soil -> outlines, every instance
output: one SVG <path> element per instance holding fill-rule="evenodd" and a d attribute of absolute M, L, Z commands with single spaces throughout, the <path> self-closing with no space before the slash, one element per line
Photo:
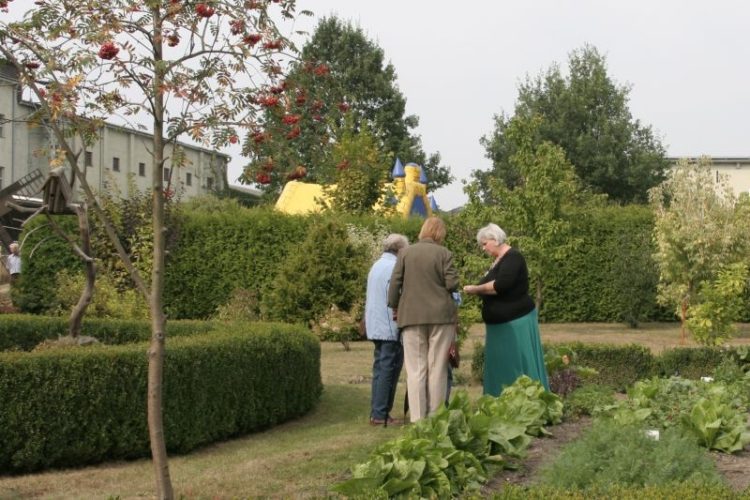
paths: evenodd
<path fill-rule="evenodd" d="M 570 420 L 549 428 L 554 436 L 534 439 L 526 452 L 526 456 L 514 463 L 518 468 L 514 470 L 503 470 L 489 480 L 482 490 L 483 496 L 489 496 L 500 491 L 507 485 L 531 486 L 539 480 L 540 473 L 543 466 L 555 460 L 564 445 L 578 438 L 593 422 L 587 416 L 579 419 Z M 743 451 L 733 454 L 711 452 L 711 456 L 715 460 L 717 469 L 731 488 L 738 492 L 750 487 L 750 444 Z"/>

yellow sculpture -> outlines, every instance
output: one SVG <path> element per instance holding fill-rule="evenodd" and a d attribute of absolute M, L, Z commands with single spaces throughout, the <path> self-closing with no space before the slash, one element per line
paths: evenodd
<path fill-rule="evenodd" d="M 427 195 L 427 179 L 421 167 L 415 163 L 409 163 L 404 167 L 400 160 L 396 159 L 392 173 L 393 182 L 386 186 L 394 195 L 394 199 L 390 200 L 390 204 L 395 205 L 395 211 L 405 218 L 411 216 L 429 217 L 437 208 L 434 198 Z M 329 198 L 324 191 L 322 185 L 289 180 L 285 185 L 283 190 L 275 205 L 277 210 L 290 214 L 300 214 L 320 212 L 322 208 L 320 201 L 327 202 Z M 333 184 L 330 188 L 335 189 Z"/>

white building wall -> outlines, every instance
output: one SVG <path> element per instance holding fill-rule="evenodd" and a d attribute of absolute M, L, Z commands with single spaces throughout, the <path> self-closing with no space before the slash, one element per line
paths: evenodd
<path fill-rule="evenodd" d="M 151 137 L 146 133 L 109 124 L 102 129 L 99 140 L 87 149 L 91 154 L 91 166 L 86 167 L 86 178 L 91 187 L 99 191 L 112 188 L 113 183 L 123 196 L 128 195 L 128 176 L 132 178 L 135 186 L 141 191 L 151 189 L 152 179 Z M 44 174 L 48 173 L 51 147 L 55 142 L 45 127 L 29 127 L 24 121 L 34 109 L 29 103 L 17 101 L 17 83 L 8 77 L 7 71 L 0 71 L 0 114 L 5 115 L 0 140 L 0 166 L 3 170 L 0 188 L 7 186 L 35 169 L 39 169 Z M 172 186 L 183 200 L 225 188 L 228 156 L 184 143 L 176 146 L 184 150 L 187 161 L 172 174 Z M 119 158 L 119 172 L 113 169 L 113 158 Z M 81 153 L 79 161 L 81 166 L 85 165 L 85 153 Z M 173 157 L 171 144 L 166 151 L 166 156 Z M 207 186 L 209 177 L 213 183 L 212 190 Z M 172 164 L 168 161 L 165 166 L 171 168 Z M 145 168 L 141 169 L 139 164 L 143 164 Z"/>
<path fill-rule="evenodd" d="M 718 182 L 719 178 L 724 176 L 736 195 L 743 193 L 750 193 L 750 157 L 708 157 L 711 161 L 711 170 L 714 175 L 714 181 Z M 674 165 L 682 158 L 672 157 L 667 159 Z M 698 162 L 701 158 L 690 157 L 686 159 L 692 163 Z"/>

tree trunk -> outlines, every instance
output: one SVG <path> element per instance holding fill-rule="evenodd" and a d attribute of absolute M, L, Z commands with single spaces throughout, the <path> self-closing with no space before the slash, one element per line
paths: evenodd
<path fill-rule="evenodd" d="M 69 324 L 69 335 L 75 339 L 80 335 L 82 322 L 86 310 L 91 302 L 95 285 L 95 266 L 93 258 L 89 260 L 84 260 L 86 282 L 78 302 L 71 313 Z M 77 204 L 72 206 L 78 216 L 79 230 L 81 241 L 81 249 L 86 256 L 92 257 L 91 252 L 90 232 L 88 218 L 88 210 L 86 204 Z"/>
<path fill-rule="evenodd" d="M 680 344 L 685 346 L 686 342 L 686 329 L 685 325 L 686 321 L 687 301 L 683 300 L 681 304 L 681 333 Z"/>
<path fill-rule="evenodd" d="M 537 314 L 540 314 L 540 310 L 542 302 L 542 290 L 543 286 L 541 277 L 537 279 L 536 283 L 535 306 L 537 310 Z"/>
<path fill-rule="evenodd" d="M 166 318 L 163 312 L 163 302 L 165 241 L 164 196 L 163 188 L 164 142 L 164 98 L 163 93 L 164 67 L 160 64 L 163 58 L 161 37 L 153 42 L 155 66 L 153 84 L 154 116 L 152 178 L 153 234 L 153 262 L 151 291 L 149 303 L 152 321 L 152 336 L 149 351 L 148 390 L 148 423 L 153 463 L 155 472 L 158 499 L 172 500 L 174 496 L 170 475 L 163 425 L 163 373 L 165 353 L 165 334 Z M 161 33 L 163 23 L 160 4 L 156 3 L 152 8 L 154 33 Z"/>

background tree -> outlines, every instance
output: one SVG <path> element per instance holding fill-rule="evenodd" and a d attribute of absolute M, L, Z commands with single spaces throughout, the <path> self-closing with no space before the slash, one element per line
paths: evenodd
<path fill-rule="evenodd" d="M 367 124 L 380 149 L 391 156 L 391 163 L 396 157 L 421 164 L 425 169 L 431 191 L 452 182 L 449 167 L 441 166 L 439 152 L 427 156 L 422 148 L 420 138 L 411 131 L 418 125 L 418 117 L 405 114 L 406 100 L 397 87 L 395 67 L 385 62 L 383 50 L 367 38 L 362 30 L 331 16 L 320 21 L 312 37 L 303 47 L 301 59 L 293 63 L 285 81 L 275 89 L 275 99 L 265 103 L 263 127 L 252 132 L 252 138 L 244 152 L 251 159 L 240 180 L 246 183 L 258 183 L 264 191 L 274 198 L 287 180 L 304 177 L 311 182 L 330 183 L 337 177 L 337 162 L 332 159 L 332 148 L 341 138 L 337 135 L 347 115 L 352 115 L 355 131 L 363 122 Z M 291 176 L 287 173 L 300 165 L 305 170 L 297 169 Z"/>
<path fill-rule="evenodd" d="M 152 188 L 153 256 L 148 286 L 120 243 L 111 222 L 104 225 L 139 290 L 148 298 L 152 325 L 148 381 L 148 421 L 159 498 L 174 497 L 168 467 L 162 420 L 162 386 L 166 320 L 162 302 L 166 234 L 164 204 L 171 191 L 162 181 L 165 164 L 178 169 L 185 158 L 175 146 L 178 137 L 187 136 L 215 148 L 238 141 L 239 134 L 256 126 L 256 104 L 274 94 L 270 90 L 282 73 L 277 54 L 289 46 L 270 17 L 269 7 L 279 8 L 275 15 L 290 19 L 294 15 L 295 0 L 254 1 L 250 0 L 215 0 L 195 3 L 178 0 L 111 0 L 104 5 L 88 0 L 37 0 L 20 23 L 0 22 L 0 53 L 19 70 L 19 82 L 29 88 L 40 107 L 31 119 L 50 128 L 55 140 L 53 167 L 66 162 L 90 204 L 105 221 L 106 216 L 86 180 L 85 170 L 77 161 L 84 149 L 94 143 L 104 120 L 117 116 L 125 119 L 143 112 L 152 127 Z"/>
<path fill-rule="evenodd" d="M 629 88 L 617 84 L 608 76 L 605 58 L 594 47 L 586 46 L 571 53 L 568 62 L 568 75 L 564 76 L 556 64 L 535 78 L 528 78 L 519 87 L 518 99 L 512 117 L 503 113 L 495 116 L 495 131 L 480 140 L 493 164 L 492 169 L 486 172 L 476 171 L 472 174 L 480 184 L 480 194 L 490 202 L 489 178 L 499 178 L 511 189 L 519 183 L 520 174 L 510 160 L 516 152 L 516 146 L 508 137 L 508 130 L 513 120 L 538 115 L 543 117 L 535 142 L 548 141 L 561 147 L 583 184 L 597 193 L 605 193 L 613 200 L 622 203 L 647 201 L 647 190 L 663 180 L 668 165 L 664 148 L 651 129 L 632 117 L 628 107 Z"/>
<path fill-rule="evenodd" d="M 535 290 L 535 301 L 537 308 L 541 310 L 545 277 L 561 258 L 576 247 L 576 239 L 570 235 L 570 225 L 565 214 L 566 207 L 591 199 L 581 190 L 580 183 L 562 148 L 548 141 L 537 142 L 543 119 L 538 116 L 527 117 L 518 117 L 511 122 L 505 132 L 507 141 L 514 153 L 509 159 L 509 165 L 517 173 L 516 186 L 512 190 L 501 179 L 489 178 L 487 186 L 491 198 L 498 201 L 495 218 L 509 234 L 511 241 L 521 249 L 528 263 L 531 283 Z M 475 182 L 470 192 L 470 206 L 485 205 L 478 194 L 479 183 Z"/>
<path fill-rule="evenodd" d="M 709 313 L 716 307 L 731 308 L 734 294 L 741 298 L 743 289 L 738 289 L 736 283 L 746 280 L 748 256 L 750 245 L 750 204 L 746 197 L 739 200 L 724 178 L 715 179 L 710 169 L 710 159 L 703 158 L 697 163 L 690 163 L 686 160 L 680 160 L 667 181 L 651 190 L 650 195 L 655 214 L 654 236 L 657 246 L 655 257 L 659 271 L 658 299 L 662 304 L 674 307 L 682 325 L 682 337 L 684 342 L 686 321 L 697 313 L 701 317 L 692 324 L 709 328 L 695 339 L 711 344 L 725 337 L 731 330 L 727 325 L 738 318 L 720 311 L 712 318 Z M 708 308 L 699 306 L 704 301 L 711 301 L 715 307 Z M 713 319 L 713 325 L 706 325 L 703 319 Z"/>
<path fill-rule="evenodd" d="M 353 121 L 350 117 L 341 133 L 339 141 L 334 145 L 332 152 L 332 158 L 337 170 L 335 189 L 324 186 L 324 190 L 331 197 L 331 209 L 349 213 L 364 214 L 372 212 L 373 208 L 385 195 L 385 184 L 388 179 L 388 169 L 389 165 L 388 156 L 381 151 L 375 138 L 366 123 L 362 124 L 359 131 L 355 131 Z"/>

